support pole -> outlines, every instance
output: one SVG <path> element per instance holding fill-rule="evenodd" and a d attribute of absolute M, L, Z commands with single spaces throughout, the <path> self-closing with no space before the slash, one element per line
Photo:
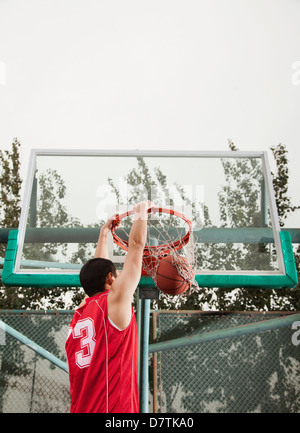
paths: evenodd
<path fill-rule="evenodd" d="M 28 347 L 60 368 L 66 372 L 68 372 L 68 367 L 67 363 L 64 362 L 28 338 L 10 326 L 6 324 L 1 320 L 0 321 L 0 329 L 7 333 Z"/>
<path fill-rule="evenodd" d="M 291 314 L 280 318 L 270 319 L 245 325 L 240 325 L 232 328 L 224 329 L 196 335 L 178 338 L 177 339 L 151 344 L 148 349 L 149 353 L 173 349 L 188 346 L 195 344 L 205 343 L 211 341 L 217 341 L 222 339 L 229 338 L 257 333 L 269 330 L 278 329 L 284 327 L 292 326 L 293 322 L 300 321 L 300 313 L 295 314 Z"/>
<path fill-rule="evenodd" d="M 148 413 L 148 409 L 149 403 L 148 399 L 149 391 L 149 370 L 148 361 L 149 333 L 150 311 L 150 299 L 141 299 L 140 302 L 141 309 L 140 314 L 141 321 L 140 324 L 140 359 L 139 372 L 140 394 L 140 413 Z"/>
<path fill-rule="evenodd" d="M 139 404 L 141 413 L 148 413 L 149 409 L 149 367 L 148 363 L 149 347 L 150 314 L 151 310 L 151 300 L 158 300 L 160 297 L 160 291 L 155 287 L 147 288 L 139 286 L 137 290 L 137 323 L 139 334 L 139 352 L 138 367 L 139 389 Z"/>

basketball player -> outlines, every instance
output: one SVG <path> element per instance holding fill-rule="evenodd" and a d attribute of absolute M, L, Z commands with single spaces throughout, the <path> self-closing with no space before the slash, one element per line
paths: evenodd
<path fill-rule="evenodd" d="M 129 245 L 122 272 L 119 274 L 113 263 L 108 259 L 107 236 L 112 227 L 112 219 L 108 220 L 101 229 L 94 257 L 83 266 L 80 273 L 80 281 L 87 295 L 86 299 L 76 311 L 70 325 L 69 334 L 66 343 L 66 350 L 69 368 L 71 400 L 71 413 L 137 413 L 139 409 L 137 367 L 138 353 L 138 335 L 136 321 L 132 306 L 133 295 L 138 285 L 141 274 L 143 250 L 146 242 L 147 226 L 147 212 L 152 203 L 148 202 L 140 202 L 135 208 L 134 220 L 129 235 Z"/>

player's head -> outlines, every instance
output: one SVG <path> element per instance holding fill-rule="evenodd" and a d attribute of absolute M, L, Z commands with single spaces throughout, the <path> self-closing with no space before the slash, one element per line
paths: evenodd
<path fill-rule="evenodd" d="M 101 258 L 94 258 L 86 262 L 81 269 L 79 277 L 82 286 L 84 290 L 89 297 L 93 296 L 98 293 L 106 290 L 105 285 L 110 274 L 116 278 L 117 276 L 117 270 L 115 266 L 112 261 L 107 259 Z"/>

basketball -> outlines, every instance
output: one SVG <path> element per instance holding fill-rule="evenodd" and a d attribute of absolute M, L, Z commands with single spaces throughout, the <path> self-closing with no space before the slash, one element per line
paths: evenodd
<path fill-rule="evenodd" d="M 158 266 L 156 276 L 156 281 L 158 289 L 167 294 L 174 295 L 182 294 L 190 288 L 191 284 L 187 276 L 185 278 L 183 275 L 189 275 L 193 272 L 191 267 L 188 263 L 184 257 L 177 257 L 169 255 L 161 259 Z M 178 270 L 179 266 L 183 271 L 181 276 Z"/>

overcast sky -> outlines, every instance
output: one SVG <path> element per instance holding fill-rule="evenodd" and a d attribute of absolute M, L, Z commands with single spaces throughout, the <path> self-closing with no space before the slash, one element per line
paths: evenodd
<path fill-rule="evenodd" d="M 14 136 L 22 142 L 22 170 L 26 173 L 30 148 L 175 149 L 228 150 L 228 139 L 232 139 L 240 150 L 266 150 L 282 142 L 288 147 L 290 163 L 290 193 L 295 204 L 300 204 L 299 184 L 300 122 L 300 0 L 48 0 L 0 0 L 0 148 L 9 148 Z M 291 227 L 300 227 L 298 214 L 286 224 Z"/>

